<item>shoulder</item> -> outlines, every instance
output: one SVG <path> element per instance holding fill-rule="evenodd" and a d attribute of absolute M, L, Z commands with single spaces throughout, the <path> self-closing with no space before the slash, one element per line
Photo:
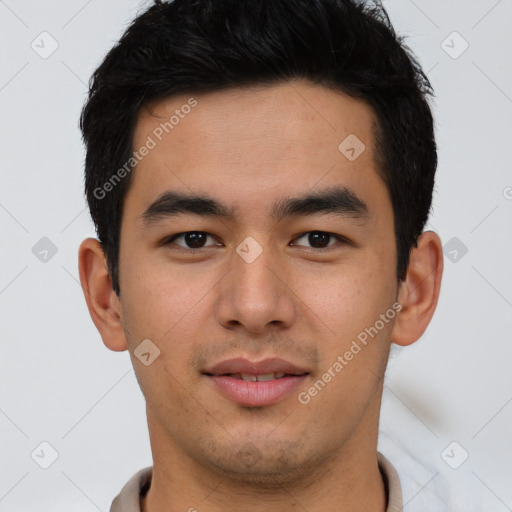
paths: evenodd
<path fill-rule="evenodd" d="M 153 467 L 149 466 L 140 470 L 131 477 L 114 499 L 109 512 L 140 512 L 140 495 L 146 493 L 149 488 L 151 483 Z"/>

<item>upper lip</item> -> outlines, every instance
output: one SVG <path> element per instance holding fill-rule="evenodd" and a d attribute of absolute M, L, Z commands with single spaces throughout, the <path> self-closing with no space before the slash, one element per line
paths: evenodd
<path fill-rule="evenodd" d="M 236 374 L 241 373 L 255 375 L 263 375 L 273 373 L 283 373 L 291 375 L 302 375 L 308 373 L 305 369 L 295 365 L 285 360 L 278 358 L 268 358 L 257 362 L 253 362 L 243 358 L 235 358 L 222 361 L 204 372 L 206 374 L 218 376 L 228 374 Z"/>

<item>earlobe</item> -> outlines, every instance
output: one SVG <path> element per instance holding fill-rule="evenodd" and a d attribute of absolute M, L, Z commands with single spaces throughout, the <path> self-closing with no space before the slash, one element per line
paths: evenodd
<path fill-rule="evenodd" d="M 126 339 L 123 326 L 121 305 L 112 288 L 111 278 L 108 273 L 104 252 L 99 241 L 93 238 L 87 238 L 81 243 L 78 256 L 80 281 L 91 317 L 102 338 L 105 345 L 113 351 L 122 351 L 127 349 Z"/>
<path fill-rule="evenodd" d="M 393 343 L 403 346 L 410 345 L 419 339 L 425 331 L 433 316 L 438 302 L 443 268 L 443 257 L 442 244 L 438 235 L 430 230 L 422 233 L 418 239 L 417 247 L 413 248 L 410 255 L 410 260 L 405 281 L 401 283 L 398 300 L 403 307 L 397 317 L 391 336 Z"/>

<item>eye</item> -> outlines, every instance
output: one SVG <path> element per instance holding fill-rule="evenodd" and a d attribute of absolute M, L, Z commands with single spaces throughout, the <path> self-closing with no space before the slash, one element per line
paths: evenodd
<path fill-rule="evenodd" d="M 322 249 L 336 245 L 328 243 L 334 239 L 343 243 L 349 243 L 345 238 L 335 234 L 327 232 L 319 231 L 311 231 L 303 234 L 297 237 L 296 240 L 300 240 L 307 237 L 307 242 L 311 244 L 314 249 Z M 303 245 L 295 243 L 291 245 Z"/>
<path fill-rule="evenodd" d="M 175 250 L 183 250 L 192 253 L 197 253 L 201 249 L 213 246 L 223 246 L 213 236 L 206 232 L 200 231 L 189 231 L 172 235 L 163 241 L 163 245 L 170 245 L 172 244 L 181 248 Z M 316 251 L 329 248 L 336 245 L 336 241 L 343 243 L 350 243 L 350 241 L 339 235 L 322 231 L 311 231 L 302 234 L 295 238 L 296 242 L 304 238 L 310 245 Z M 206 243 L 209 237 L 214 242 L 208 246 Z M 291 245 L 304 246 L 304 244 L 298 243 L 291 243 Z M 181 243 L 176 242 L 181 240 Z"/>
<path fill-rule="evenodd" d="M 189 232 L 178 233 L 171 236 L 164 240 L 163 244 L 166 245 L 173 243 L 191 252 L 198 252 L 194 249 L 200 249 L 205 247 L 205 243 L 208 238 L 215 240 L 213 237 L 206 232 L 200 231 L 187 231 Z M 175 243 L 175 241 L 180 239 L 185 243 Z M 216 243 L 212 244 L 218 246 L 223 245 L 216 242 Z"/>

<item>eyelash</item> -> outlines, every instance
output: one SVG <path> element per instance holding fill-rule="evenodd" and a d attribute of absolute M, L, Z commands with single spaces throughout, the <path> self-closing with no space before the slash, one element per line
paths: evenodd
<path fill-rule="evenodd" d="M 319 233 L 328 235 L 336 239 L 343 244 L 351 244 L 350 240 L 340 235 L 329 232 L 317 230 L 311 230 L 295 236 L 294 241 L 312 233 Z M 202 231 L 188 231 L 186 232 L 177 233 L 168 237 L 163 241 L 162 245 L 169 245 L 176 240 L 190 233 L 200 233 L 205 234 L 214 238 L 210 233 Z M 171 248 L 174 250 L 194 254 L 198 254 L 202 250 L 212 246 L 201 247 L 197 249 L 191 249 L 181 246 L 177 246 L 180 248 Z M 329 245 L 323 248 L 309 248 L 299 245 L 298 246 L 315 253 L 327 251 L 336 246 L 334 243 L 333 245 Z"/>

